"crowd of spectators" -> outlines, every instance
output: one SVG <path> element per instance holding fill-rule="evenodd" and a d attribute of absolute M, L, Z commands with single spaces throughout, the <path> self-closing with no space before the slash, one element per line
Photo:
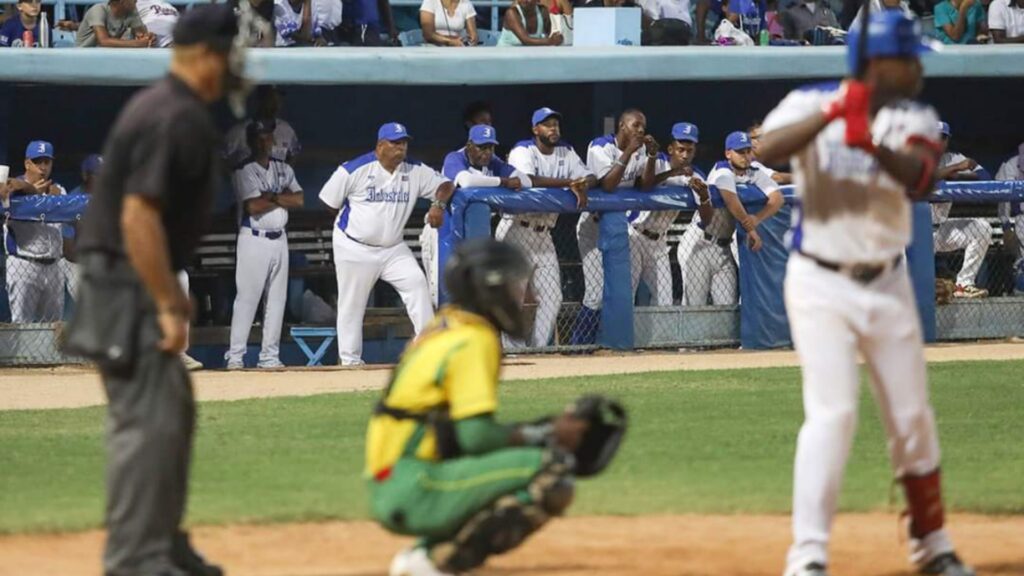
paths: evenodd
<path fill-rule="evenodd" d="M 642 37 L 644 45 L 729 44 L 842 44 L 845 40 L 845 30 L 859 20 L 860 0 L 613 0 L 512 0 L 511 6 L 502 9 L 500 33 L 479 26 L 494 8 L 489 5 L 478 11 L 471 0 L 423 0 L 418 10 L 413 6 L 392 6 L 388 0 L 247 0 L 271 32 L 254 41 L 257 46 L 390 46 L 420 44 L 457 47 L 491 44 L 502 46 L 544 46 L 572 44 L 573 10 L 591 7 L 639 7 L 642 11 Z M 949 44 L 1024 43 L 1024 0 L 872 0 L 874 10 L 899 10 L 919 17 L 936 40 Z M 170 32 L 185 4 L 176 6 L 164 0 L 108 0 L 85 9 L 80 19 L 48 20 L 54 30 L 76 46 L 129 48 L 166 47 L 172 42 Z M 40 42 L 40 19 L 49 10 L 38 0 L 20 0 L 0 14 L 0 47 L 38 46 Z"/>

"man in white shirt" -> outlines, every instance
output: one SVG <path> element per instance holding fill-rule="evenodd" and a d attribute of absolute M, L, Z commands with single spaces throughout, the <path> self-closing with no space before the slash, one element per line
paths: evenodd
<path fill-rule="evenodd" d="M 1023 255 L 1020 250 L 1024 243 L 1024 202 L 1008 202 L 999 204 L 998 210 L 1003 230 L 1003 244 L 1009 244 L 1009 251 L 1019 259 Z M 1001 165 L 995 177 L 996 181 L 1015 181 L 1024 180 L 1024 144 L 1020 144 L 1018 155 L 1012 157 Z"/>
<path fill-rule="evenodd" d="M 792 162 L 800 206 L 791 236 L 792 249 L 785 276 L 785 303 L 792 336 L 802 367 L 804 420 L 797 442 L 793 492 L 793 542 L 788 555 L 785 576 L 827 576 L 831 526 L 838 505 L 841 480 L 855 434 L 860 397 L 859 357 L 866 361 L 886 432 L 891 463 L 904 488 L 910 523 L 910 558 L 920 573 L 947 576 L 975 576 L 956 554 L 944 526 L 938 435 L 928 395 L 922 331 L 904 255 L 911 238 L 911 201 L 924 199 L 932 192 L 941 149 L 937 116 L 932 108 L 909 100 L 922 90 L 922 69 L 918 54 L 931 50 L 921 37 L 920 24 L 895 10 L 872 13 L 865 39 L 859 26 L 849 30 L 847 56 L 848 78 L 842 82 L 811 85 L 793 91 L 765 118 L 760 157 L 768 163 Z"/>
<path fill-rule="evenodd" d="M 406 158 L 411 137 L 404 125 L 393 122 L 380 126 L 375 150 L 341 165 L 322 188 L 319 197 L 333 211 L 338 211 L 334 232 L 333 243 L 338 290 L 337 332 L 340 364 L 345 365 L 362 365 L 362 328 L 368 297 L 378 279 L 385 281 L 396 289 L 407 309 L 416 335 L 428 324 L 433 315 L 429 289 L 424 273 L 403 238 L 404 229 L 419 197 L 432 200 L 428 218 L 429 225 L 438 228 L 443 222 L 454 187 L 452 182 L 422 163 Z"/>
<path fill-rule="evenodd" d="M 1024 0 L 992 0 L 988 10 L 988 26 L 994 43 L 1024 43 Z"/>
<path fill-rule="evenodd" d="M 964 249 L 964 261 L 956 279 L 956 285 L 953 296 L 957 298 L 983 298 L 988 296 L 988 290 L 976 286 L 975 281 L 992 240 L 992 229 L 986 220 L 981 218 L 948 218 L 953 202 L 931 203 L 932 223 L 936 227 L 933 234 L 934 249 L 936 253 L 951 252 Z M 937 181 L 973 181 L 990 179 L 988 172 L 975 161 L 958 153 L 947 151 L 952 132 L 947 122 L 939 122 L 943 152 L 938 164 Z"/>
<path fill-rule="evenodd" d="M 170 47 L 173 42 L 173 29 L 178 20 L 179 12 L 174 6 L 162 0 L 137 0 L 137 11 L 146 28 L 155 38 L 153 46 L 163 48 Z"/>
<path fill-rule="evenodd" d="M 290 165 L 271 158 L 275 127 L 272 122 L 256 120 L 248 128 L 248 144 L 253 153 L 252 160 L 234 173 L 233 182 L 240 213 L 240 224 L 236 254 L 236 296 L 233 308 L 229 348 L 225 356 L 228 370 L 243 368 L 249 335 L 258 306 L 264 299 L 263 338 L 257 366 L 263 369 L 284 367 L 279 358 L 279 344 L 286 303 L 289 263 L 288 244 L 285 230 L 289 216 L 288 211 L 303 208 L 303 194 Z"/>
<path fill-rule="evenodd" d="M 551 344 L 559 311 L 563 300 L 559 264 L 551 234 L 559 215 L 555 213 L 525 213 L 521 214 L 504 214 L 496 232 L 496 238 L 519 247 L 535 268 L 529 285 L 537 301 L 537 311 L 528 345 L 542 347 Z M 598 181 L 570 145 L 561 140 L 561 114 L 545 106 L 535 111 L 532 116 L 533 139 L 520 141 L 510 152 L 508 163 L 520 173 L 526 175 L 536 188 L 567 188 L 576 196 L 577 208 L 584 209 L 587 203 L 587 192 Z"/>
<path fill-rule="evenodd" d="M 588 147 L 587 167 L 598 179 L 599 186 L 607 193 L 622 188 L 635 188 L 647 191 L 653 188 L 656 175 L 658 144 L 646 131 L 646 116 L 638 109 L 627 109 L 618 118 L 616 133 L 594 138 Z M 599 314 L 603 301 L 604 272 L 601 253 L 598 247 L 600 214 L 588 212 L 580 216 L 577 226 L 577 236 L 585 284 L 585 291 L 582 308 L 573 331 L 573 344 L 589 344 L 594 342 L 599 324 Z"/>
<path fill-rule="evenodd" d="M 274 85 L 259 85 L 254 92 L 255 113 L 252 118 L 239 123 L 232 127 L 225 137 L 225 156 L 230 166 L 236 168 L 247 161 L 252 154 L 247 144 L 246 130 L 249 124 L 256 120 L 271 122 L 276 126 L 274 134 L 274 144 L 271 155 L 272 159 L 291 164 L 302 149 L 295 131 L 289 123 L 279 117 L 282 97 L 280 92 Z"/>
<path fill-rule="evenodd" d="M 777 212 L 784 201 L 777 183 L 761 170 L 752 166 L 751 140 L 746 132 L 736 131 L 727 136 L 725 148 L 726 159 L 717 163 L 708 176 L 707 183 L 716 187 L 724 203 L 723 207 L 713 209 L 710 219 L 704 220 L 705 214 L 698 212 L 680 241 L 677 254 L 683 281 L 683 304 L 688 306 L 721 305 L 735 305 L 738 301 L 738 268 L 733 254 L 732 245 L 737 222 L 747 231 L 747 242 L 752 250 L 759 251 L 762 244 L 757 227 Z M 767 197 L 766 205 L 755 215 L 748 214 L 737 193 L 737 184 L 749 184 L 758 187 Z"/>

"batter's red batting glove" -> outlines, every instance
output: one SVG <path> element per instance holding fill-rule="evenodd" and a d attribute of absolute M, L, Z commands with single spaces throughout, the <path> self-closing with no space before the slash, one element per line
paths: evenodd
<path fill-rule="evenodd" d="M 858 81 L 849 81 L 846 87 L 845 98 L 845 112 L 844 117 L 846 122 L 845 141 L 848 146 L 861 149 L 873 154 L 875 149 L 870 129 L 870 109 L 872 89 L 869 85 Z"/>

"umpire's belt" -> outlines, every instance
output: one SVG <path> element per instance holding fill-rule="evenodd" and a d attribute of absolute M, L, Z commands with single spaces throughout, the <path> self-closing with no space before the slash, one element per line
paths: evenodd
<path fill-rule="evenodd" d="M 708 232 L 704 231 L 703 233 L 703 237 L 705 241 L 713 243 L 721 247 L 727 247 L 731 245 L 732 241 L 732 237 L 723 238 L 719 238 L 715 236 Z"/>
<path fill-rule="evenodd" d="M 881 263 L 865 263 L 841 264 L 820 259 L 800 250 L 801 255 L 811 260 L 821 267 L 844 275 L 862 284 L 867 284 L 875 280 L 884 273 L 897 267 L 902 260 L 902 255 L 898 255 L 890 261 Z"/>
<path fill-rule="evenodd" d="M 516 221 L 520 226 L 528 229 L 538 233 L 543 233 L 548 232 L 551 228 L 547 226 L 539 225 L 534 225 L 528 221 L 522 220 Z"/>
<path fill-rule="evenodd" d="M 269 231 L 265 230 L 259 230 L 251 228 L 248 228 L 253 236 L 259 237 L 263 237 L 271 240 L 275 240 L 284 236 L 285 232 L 282 230 Z"/>
<path fill-rule="evenodd" d="M 9 254 L 9 255 L 19 259 L 36 263 L 46 265 L 50 265 L 54 264 L 59 260 L 56 258 L 46 258 L 40 257 L 26 256 L 18 254 Z"/>
<path fill-rule="evenodd" d="M 663 235 L 659 233 L 644 229 L 633 227 L 637 232 L 650 240 L 657 241 L 661 239 Z"/>

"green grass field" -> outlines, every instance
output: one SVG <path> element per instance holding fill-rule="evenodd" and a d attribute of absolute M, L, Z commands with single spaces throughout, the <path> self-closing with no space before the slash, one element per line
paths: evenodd
<path fill-rule="evenodd" d="M 780 513 L 788 510 L 795 439 L 802 416 L 796 368 L 641 374 L 515 382 L 503 385 L 501 419 L 523 419 L 559 409 L 566 401 L 586 391 L 601 391 L 621 398 L 631 410 L 632 427 L 620 456 L 607 475 L 582 483 L 574 513 L 627 515 L 681 513 Z M 189 516 L 190 523 L 258 522 L 365 518 L 367 507 L 361 474 L 364 425 L 377 392 L 309 397 L 208 403 L 201 405 Z M 1020 419 L 1024 398 L 1024 361 L 941 363 L 930 367 L 932 395 L 940 426 L 947 502 L 955 510 L 989 513 L 1024 513 L 1024 427 Z M 71 530 L 99 527 L 102 516 L 104 408 L 0 413 L 0 532 Z M 861 421 L 840 504 L 844 510 L 889 509 L 891 479 L 883 435 L 870 393 L 863 387 Z"/>

